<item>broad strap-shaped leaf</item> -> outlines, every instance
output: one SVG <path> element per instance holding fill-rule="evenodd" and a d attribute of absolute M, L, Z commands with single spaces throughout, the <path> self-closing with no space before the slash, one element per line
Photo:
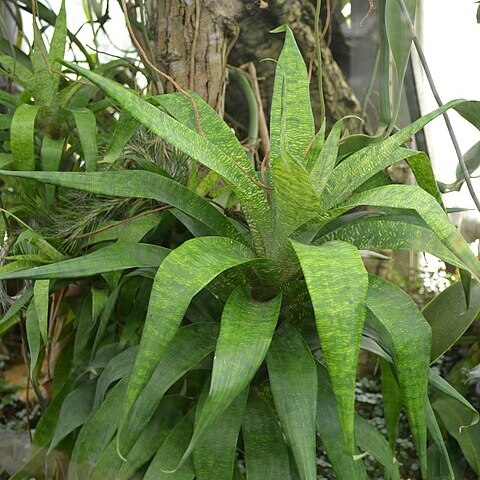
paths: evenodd
<path fill-rule="evenodd" d="M 364 205 L 415 210 L 428 227 L 468 269 L 476 278 L 480 280 L 480 263 L 472 252 L 460 233 L 450 221 L 440 205 L 433 197 L 418 186 L 402 185 L 388 185 L 354 195 L 347 200 L 343 205 L 351 208 Z"/>
<path fill-rule="evenodd" d="M 232 293 L 227 301 L 222 315 L 220 331 L 215 352 L 209 393 L 196 420 L 194 433 L 189 446 L 182 459 L 183 462 L 195 448 L 204 433 L 208 428 L 228 407 L 241 392 L 247 388 L 264 359 L 269 347 L 279 315 L 281 303 L 281 295 L 267 302 L 260 302 L 253 299 L 250 293 L 245 292 L 245 287 L 240 286 Z"/>
<path fill-rule="evenodd" d="M 440 293 L 426 305 L 422 312 L 424 316 L 430 324 L 432 331 L 432 343 L 430 360 L 433 362 L 454 345 L 477 317 L 480 310 L 480 284 L 476 281 L 472 281 L 470 285 L 470 304 L 467 306 L 461 282 L 457 282 L 450 286 Z"/>
<path fill-rule="evenodd" d="M 432 369 L 429 369 L 429 384 L 442 396 L 447 396 L 455 400 L 461 404 L 465 411 L 465 419 L 469 420 L 461 428 L 466 428 L 478 424 L 480 419 L 480 414 L 471 404 L 468 400 L 464 397 L 450 384 Z M 468 412 L 470 412 L 470 417 L 468 417 Z"/>
<path fill-rule="evenodd" d="M 34 299 L 33 299 L 38 320 L 40 333 L 45 344 L 47 344 L 48 340 L 48 324 L 49 302 L 49 292 L 50 280 L 37 280 L 34 285 Z"/>
<path fill-rule="evenodd" d="M 290 480 L 290 468 L 288 454 L 279 423 L 274 412 L 266 402 L 254 393 L 250 393 L 245 413 L 242 429 L 243 437 L 245 448 L 245 458 L 248 480 L 276 480 L 281 478 L 284 480 Z"/>
<path fill-rule="evenodd" d="M 55 263 L 13 272 L 5 273 L 0 275 L 0 280 L 12 279 L 16 278 L 23 279 L 48 279 L 71 278 L 80 278 L 113 271 L 124 270 L 129 268 L 152 267 L 157 267 L 168 254 L 169 250 L 161 246 L 147 244 L 122 242 L 108 246 L 85 255 Z"/>
<path fill-rule="evenodd" d="M 98 155 L 98 151 L 96 135 L 96 118 L 92 111 L 86 108 L 80 108 L 71 110 L 74 117 L 80 142 L 83 152 L 83 160 L 84 160 L 87 172 L 92 172 L 96 170 L 96 164 Z"/>
<path fill-rule="evenodd" d="M 193 91 L 189 91 L 189 94 L 194 101 L 199 115 L 200 125 L 207 140 L 221 150 L 224 154 L 233 159 L 250 175 L 255 178 L 256 174 L 251 162 L 248 158 L 244 149 L 232 130 L 215 111 L 212 107 Z M 192 130 L 198 133 L 198 126 L 196 121 L 191 99 L 179 92 L 176 93 L 160 95 L 154 97 L 154 101 L 158 105 L 174 118 L 178 121 Z"/>
<path fill-rule="evenodd" d="M 83 480 L 89 477 L 89 474 L 92 468 L 96 463 L 101 454 L 107 447 L 114 435 L 118 425 L 119 417 L 119 412 L 124 401 L 127 384 L 127 379 L 123 379 L 113 387 L 99 408 L 88 420 L 83 426 L 76 440 L 69 465 L 68 474 L 68 480 Z"/>
<path fill-rule="evenodd" d="M 42 141 L 41 154 L 40 153 L 41 161 L 41 169 L 45 171 L 57 171 L 59 170 L 65 143 L 65 139 L 53 139 L 45 135 Z M 48 185 L 46 187 L 46 194 L 48 203 L 51 204 L 54 198 L 55 190 L 54 186 Z"/>
<path fill-rule="evenodd" d="M 324 189 L 337 162 L 338 149 L 343 125 L 343 119 L 340 119 L 334 124 L 312 169 L 310 173 L 310 178 L 312 186 L 317 196 L 320 198 Z M 324 121 L 322 125 L 323 125 L 327 122 Z"/>
<path fill-rule="evenodd" d="M 426 420 L 425 416 L 428 380 L 428 371 L 431 343 L 431 331 L 427 322 L 409 295 L 395 285 L 380 278 L 370 275 L 367 305 L 369 309 L 373 314 L 368 316 L 368 324 L 376 331 L 387 346 L 394 365 L 413 437 L 419 457 L 422 471 L 425 477 L 427 468 L 426 455 Z"/>
<path fill-rule="evenodd" d="M 411 49 L 412 41 L 412 34 L 410 31 L 408 20 L 401 7 L 398 0 L 385 0 L 385 18 L 379 21 L 385 21 L 385 25 L 388 42 L 392 55 L 395 67 L 395 71 L 393 87 L 394 94 L 393 97 L 391 127 L 395 124 L 400 106 L 402 95 L 402 89 Z M 416 10 L 417 0 L 404 0 L 411 21 L 414 22 Z"/>
<path fill-rule="evenodd" d="M 439 188 L 433 171 L 431 161 L 425 152 L 419 152 L 414 155 L 407 158 L 407 162 L 414 175 L 418 185 L 428 193 L 433 196 L 445 211 L 445 208 Z"/>
<path fill-rule="evenodd" d="M 34 132 L 35 120 L 39 107 L 35 105 L 24 104 L 17 107 L 13 116 L 10 131 L 10 143 L 15 167 L 20 170 L 35 170 Z"/>
<path fill-rule="evenodd" d="M 426 412 L 427 424 L 427 428 L 429 435 L 437 449 L 443 460 L 448 469 L 448 474 L 450 479 L 455 480 L 455 475 L 452 467 L 447 449 L 442 434 L 441 430 L 432 407 L 430 400 L 427 400 L 427 408 Z M 430 464 L 429 469 L 430 471 Z"/>
<path fill-rule="evenodd" d="M 112 163 L 120 157 L 124 148 L 135 133 L 139 127 L 139 123 L 126 112 L 122 111 L 116 124 L 111 140 L 101 161 L 105 163 Z"/>
<path fill-rule="evenodd" d="M 25 305 L 29 302 L 33 295 L 33 291 L 32 288 L 28 288 L 22 292 L 10 307 L 8 310 L 0 320 L 0 337 L 13 326 L 20 321 L 20 312 Z"/>
<path fill-rule="evenodd" d="M 233 475 L 234 466 L 236 459 L 236 449 L 238 437 L 243 420 L 248 393 L 248 387 L 240 393 L 230 405 L 209 427 L 204 436 L 200 440 L 193 453 L 193 460 L 195 471 L 195 478 L 198 480 L 218 480 L 231 479 Z M 195 420 L 195 429 L 202 416 L 202 414 L 205 404 L 201 405 L 202 397 L 196 410 L 198 411 Z"/>
<path fill-rule="evenodd" d="M 50 49 L 48 55 L 49 62 L 52 68 L 56 71 L 60 71 L 61 65 L 59 61 L 64 58 L 65 52 L 67 33 L 66 3 L 66 1 L 62 0 L 60 10 L 56 18 L 54 31 L 50 45 Z M 60 75 L 56 74 L 56 80 L 52 80 L 53 87 L 57 90 L 60 80 Z"/>
<path fill-rule="evenodd" d="M 270 136 L 271 148 L 270 157 L 274 160 L 280 156 L 282 143 L 286 151 L 303 163 L 307 149 L 315 134 L 313 116 L 310 97 L 308 72 L 301 53 L 297 45 L 292 31 L 288 25 L 282 25 L 271 32 L 274 33 L 285 32 L 285 39 L 283 48 L 278 60 L 275 76 L 274 87 L 270 117 Z"/>
<path fill-rule="evenodd" d="M 308 173 L 302 165 L 297 161 L 287 152 L 282 152 L 280 156 L 272 159 L 273 183 L 273 197 L 275 230 L 283 241 L 289 236 L 299 227 L 310 220 L 318 216 L 320 203 L 312 187 Z"/>
<path fill-rule="evenodd" d="M 330 208 L 348 195 L 374 174 L 390 165 L 416 153 L 416 151 L 397 148 L 406 142 L 429 122 L 448 110 L 464 103 L 470 103 L 463 100 L 454 100 L 419 119 L 380 143 L 373 144 L 357 151 L 348 157 L 335 168 L 325 188 L 323 203 L 325 209 Z"/>
<path fill-rule="evenodd" d="M 441 241 L 418 216 L 408 215 L 383 214 L 364 218 L 360 215 L 358 219 L 346 224 L 342 225 L 316 240 L 315 244 L 321 244 L 334 240 L 340 240 L 348 242 L 360 249 L 373 249 L 411 250 L 421 252 L 427 252 L 451 264 L 464 268 L 465 266 Z"/>
<path fill-rule="evenodd" d="M 219 237 L 201 237 L 190 240 L 171 252 L 158 269 L 153 285 L 146 319 L 139 350 L 130 381 L 121 425 L 126 424 L 128 420 L 135 402 L 149 380 L 175 334 L 192 299 L 199 292 L 211 281 L 221 273 L 232 268 L 255 260 L 253 252 L 241 244 L 230 239 Z"/>
<path fill-rule="evenodd" d="M 86 173 L 80 172 L 18 172 L 1 170 L 0 174 L 33 179 L 45 183 L 102 195 L 131 198 L 146 198 L 165 203 L 177 208 L 203 223 L 219 235 L 229 236 L 240 241 L 242 237 L 229 220 L 214 206 L 184 186 L 175 181 L 164 176 L 149 172 L 137 170 L 124 170 Z"/>
<path fill-rule="evenodd" d="M 386 479 L 395 480 L 400 480 L 399 465 L 395 458 L 393 453 L 387 441 L 373 424 L 359 415 L 356 415 L 355 420 L 355 424 L 356 444 L 361 450 L 370 454 L 383 468 Z"/>
<path fill-rule="evenodd" d="M 179 328 L 176 334 L 156 368 L 153 374 L 134 405 L 131 415 L 120 431 L 118 442 L 121 451 L 128 452 L 149 421 L 166 391 L 187 372 L 198 364 L 214 351 L 218 332 L 218 324 L 206 323 L 197 323 Z M 183 351 L 188 351 L 189 355 L 178 355 Z"/>
<path fill-rule="evenodd" d="M 131 116 L 172 145 L 199 162 L 216 172 L 232 184 L 241 201 L 254 238 L 257 250 L 262 251 L 265 246 L 270 244 L 271 228 L 271 216 L 263 189 L 248 177 L 236 163 L 222 152 L 219 148 L 209 142 L 198 133 L 194 132 L 159 109 L 113 81 L 95 73 L 84 69 L 72 63 L 64 62 L 68 67 L 89 80 L 104 91 L 109 96 L 123 107 Z"/>
<path fill-rule="evenodd" d="M 25 317 L 25 325 L 28 344 L 28 348 L 30 359 L 29 375 L 33 380 L 35 377 L 35 367 L 39 357 L 41 342 L 42 341 L 37 314 L 32 301 L 27 309 Z"/>
<path fill-rule="evenodd" d="M 432 403 L 433 408 L 447 429 L 449 434 L 458 442 L 463 454 L 471 467 L 477 475 L 480 475 L 480 451 L 478 447 L 480 444 L 480 422 L 468 427 L 471 416 L 471 411 L 451 396 L 439 394 Z"/>
<path fill-rule="evenodd" d="M 115 478 L 115 480 L 127 480 L 133 477 L 137 470 L 152 458 L 157 452 L 175 425 L 182 417 L 180 409 L 184 401 L 184 397 L 172 395 L 165 397 L 149 423 L 143 431 L 141 435 L 128 455 L 125 461 L 120 458 L 116 451 L 116 438 L 113 438 L 108 446 L 100 455 L 91 473 L 90 480 L 103 480 L 106 478 Z"/>
<path fill-rule="evenodd" d="M 399 386 L 393 370 L 393 366 L 389 362 L 382 358 L 380 359 L 381 369 L 383 407 L 385 422 L 385 424 L 390 447 L 394 453 L 398 431 L 399 418 L 403 404 Z"/>
<path fill-rule="evenodd" d="M 192 409 L 177 423 L 165 440 L 150 464 L 144 477 L 144 480 L 193 480 L 195 476 L 192 459 L 190 459 L 179 469 L 172 473 L 166 473 L 173 469 L 178 463 L 189 441 L 193 431 L 195 413 L 195 409 Z"/>
<path fill-rule="evenodd" d="M 368 286 L 368 276 L 359 251 L 353 246 L 345 242 L 335 241 L 319 246 L 310 246 L 292 242 L 303 271 L 314 310 L 317 328 L 336 398 L 346 453 L 353 455 L 354 447 L 354 411 L 356 371 L 366 310 L 366 301 Z"/>
<path fill-rule="evenodd" d="M 77 428 L 85 423 L 92 411 L 93 401 L 95 389 L 95 385 L 91 383 L 83 383 L 67 395 L 63 403 L 60 411 L 59 420 L 56 425 L 52 440 L 48 450 L 54 449 L 60 441 Z"/>
<path fill-rule="evenodd" d="M 325 138 L 326 122 L 323 120 L 321 126 L 314 138 L 310 143 L 308 150 L 305 157 L 305 167 L 308 172 L 310 172 L 317 161 L 322 150 L 323 146 L 325 142 Z"/>
<path fill-rule="evenodd" d="M 347 480 L 351 479 L 366 480 L 368 477 L 362 460 L 355 461 L 353 457 L 345 453 L 343 446 L 343 432 L 339 420 L 336 401 L 329 375 L 326 367 L 317 362 L 318 388 L 316 425 L 317 431 L 324 449 L 336 475 L 341 480 Z"/>
<path fill-rule="evenodd" d="M 267 356 L 267 363 L 271 387 L 275 406 L 284 432 L 293 454 L 301 480 L 316 480 L 316 443 L 315 422 L 317 406 L 317 373 L 314 359 L 306 343 L 297 330 L 291 327 L 287 327 L 276 333 Z"/>

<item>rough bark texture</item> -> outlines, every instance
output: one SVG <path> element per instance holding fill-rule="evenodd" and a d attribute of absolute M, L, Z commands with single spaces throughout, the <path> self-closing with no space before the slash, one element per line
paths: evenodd
<path fill-rule="evenodd" d="M 149 5 L 150 19 L 150 29 L 156 63 L 162 70 L 171 76 L 183 87 L 195 90 L 218 112 L 223 116 L 226 81 L 226 61 L 230 49 L 238 35 L 238 22 L 255 13 L 266 4 L 261 0 L 151 0 Z M 173 85 L 164 83 L 165 91 L 173 91 Z"/>

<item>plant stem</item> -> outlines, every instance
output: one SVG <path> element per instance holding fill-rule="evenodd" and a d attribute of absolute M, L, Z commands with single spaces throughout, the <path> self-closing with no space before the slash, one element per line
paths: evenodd
<path fill-rule="evenodd" d="M 436 88 L 435 84 L 425 56 L 419 40 L 416 31 L 405 4 L 404 0 L 398 0 L 400 6 L 404 14 L 407 21 L 411 36 L 421 63 L 426 75 L 430 88 L 439 107 L 443 107 L 443 103 Z M 469 173 L 451 123 L 448 114 L 444 112 L 443 116 L 457 156 L 460 165 L 470 194 L 475 204 L 478 211 L 480 211 L 480 202 L 476 195 Z"/>

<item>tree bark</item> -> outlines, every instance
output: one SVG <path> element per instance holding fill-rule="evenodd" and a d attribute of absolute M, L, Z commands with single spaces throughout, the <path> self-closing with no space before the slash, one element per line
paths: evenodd
<path fill-rule="evenodd" d="M 150 0 L 148 9 L 150 36 L 156 63 L 163 71 L 172 77 L 184 88 L 193 89 L 200 95 L 222 116 L 224 111 L 225 90 L 227 81 L 226 73 L 227 57 L 238 35 L 238 23 L 243 19 L 255 13 L 267 4 L 262 0 L 192 0 L 188 1 L 172 0 Z M 171 84 L 164 83 L 164 91 L 169 92 L 175 90 Z"/>

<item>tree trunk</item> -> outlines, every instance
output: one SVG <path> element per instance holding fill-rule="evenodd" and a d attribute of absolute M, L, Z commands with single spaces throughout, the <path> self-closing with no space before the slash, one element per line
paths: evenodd
<path fill-rule="evenodd" d="M 261 0 L 197 0 L 193 1 L 167 0 L 150 0 L 148 9 L 150 36 L 156 64 L 184 88 L 193 89 L 205 99 L 219 114 L 223 116 L 226 84 L 226 67 L 228 54 L 238 35 L 238 23 L 246 17 L 255 13 L 267 4 Z M 166 92 L 174 91 L 174 86 L 166 82 L 163 87 Z"/>

